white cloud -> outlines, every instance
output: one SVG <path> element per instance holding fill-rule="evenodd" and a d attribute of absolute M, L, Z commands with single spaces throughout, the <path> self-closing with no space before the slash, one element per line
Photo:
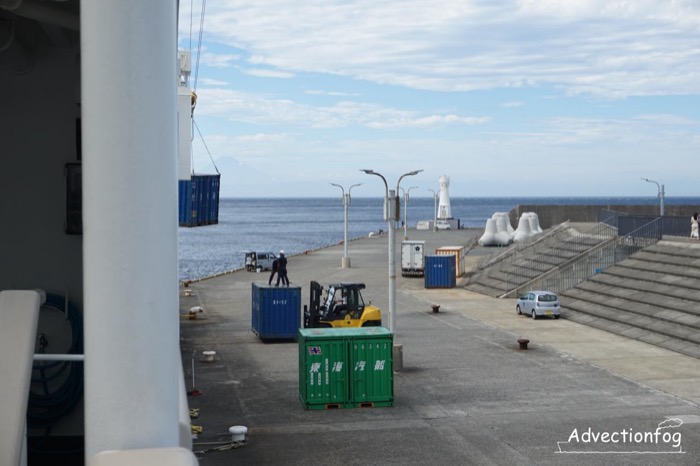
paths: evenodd
<path fill-rule="evenodd" d="M 474 125 L 488 122 L 490 118 L 461 116 L 452 114 L 440 115 L 421 115 L 415 111 L 406 111 L 374 104 L 345 101 L 329 106 L 314 106 L 297 103 L 287 99 L 278 99 L 265 96 L 223 89 L 199 89 L 198 94 L 198 102 L 207 102 L 206 107 L 202 105 L 198 109 L 198 116 L 225 116 L 234 121 L 271 126 L 288 125 L 296 127 L 321 128 L 339 128 L 357 126 L 372 128 L 423 127 L 448 124 Z"/>
<path fill-rule="evenodd" d="M 228 86 L 229 82 L 221 80 L 213 79 L 205 77 L 204 78 L 203 76 L 198 78 L 199 84 L 200 85 L 212 87 L 219 87 Z"/>
<path fill-rule="evenodd" d="M 274 78 L 289 79 L 295 77 L 294 73 L 283 71 L 273 70 L 269 69 L 255 68 L 248 69 L 242 69 L 241 71 L 245 74 L 253 76 L 268 78 Z"/>
<path fill-rule="evenodd" d="M 700 127 L 700 121 L 687 118 L 676 115 L 668 114 L 647 114 L 645 115 L 638 115 L 636 119 L 662 125 L 677 126 L 695 126 Z"/>
<path fill-rule="evenodd" d="M 264 1 L 215 2 L 208 10 L 207 34 L 233 47 L 242 47 L 250 53 L 252 62 L 295 73 L 303 72 L 335 74 L 376 82 L 429 90 L 452 91 L 545 85 L 556 85 L 571 94 L 589 94 L 612 98 L 634 95 L 684 94 L 698 92 L 700 88 L 700 53 L 697 44 L 700 4 L 689 0 L 662 2 L 655 0 L 616 1 L 602 0 L 477 0 L 469 2 L 442 0 L 377 1 L 373 0 L 308 2 Z"/>
<path fill-rule="evenodd" d="M 235 139 L 241 142 L 264 142 L 281 140 L 286 138 L 286 134 L 275 134 L 255 133 L 257 134 L 239 136 Z"/>
<path fill-rule="evenodd" d="M 475 125 L 482 124 L 489 122 L 491 118 L 485 117 L 478 118 L 472 117 L 462 117 L 455 115 L 431 115 L 426 117 L 391 119 L 392 120 L 372 122 L 367 125 L 373 128 L 386 128 L 409 127 L 428 127 L 449 124 Z"/>
<path fill-rule="evenodd" d="M 226 54 L 214 53 L 206 51 L 202 51 L 200 58 L 200 64 L 205 64 L 208 66 L 216 68 L 226 68 L 232 66 L 233 63 L 238 61 L 241 59 L 240 55 L 234 54 Z M 193 67 L 195 66 L 196 56 L 193 52 Z"/>
<path fill-rule="evenodd" d="M 358 93 L 352 93 L 335 91 L 315 90 L 307 90 L 303 92 L 310 95 L 325 95 L 329 96 L 350 97 L 355 97 L 361 95 Z"/>
<path fill-rule="evenodd" d="M 700 49 L 700 4 L 695 0 L 474 0 L 459 2 L 452 0 L 312 0 L 301 2 L 274 0 L 223 0 L 208 4 L 204 38 L 217 45 L 205 50 L 205 72 L 201 70 L 197 116 L 214 157 L 232 158 L 261 173 L 269 172 L 301 183 L 295 194 L 308 195 L 316 192 L 318 181 L 333 178 L 357 182 L 358 167 L 372 168 L 393 179 L 409 169 L 427 169 L 415 181 L 429 180 L 431 187 L 442 172 L 454 173 L 467 195 L 534 195 L 518 179 L 520 171 L 502 168 L 546 169 L 554 183 L 535 195 L 613 194 L 638 189 L 639 173 L 657 177 L 690 193 L 696 184 L 691 172 L 678 171 L 677 166 L 691 167 L 700 147 L 700 119 L 697 102 L 700 91 Z M 211 162 L 198 142 L 194 156 L 201 166 Z M 266 195 L 289 195 L 291 190 L 264 186 Z M 230 189 L 239 190 L 238 177 Z M 255 79 L 248 76 L 282 78 Z"/>

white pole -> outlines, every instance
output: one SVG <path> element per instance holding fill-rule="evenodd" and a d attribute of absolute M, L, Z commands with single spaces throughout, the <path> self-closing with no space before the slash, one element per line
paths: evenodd
<path fill-rule="evenodd" d="M 391 332 L 395 334 L 396 294 L 395 248 L 395 235 L 394 216 L 398 216 L 398 212 L 395 213 L 396 191 L 392 190 L 388 191 L 389 214 L 387 222 L 388 224 L 388 249 L 388 265 L 389 287 L 389 307 L 390 319 L 389 328 Z"/>
<path fill-rule="evenodd" d="M 379 176 L 383 181 L 385 186 L 384 213 L 389 233 L 388 256 L 389 296 L 389 304 L 390 324 L 389 328 L 396 338 L 395 329 L 396 301 L 396 287 L 395 252 L 395 224 L 399 218 L 400 212 L 396 203 L 401 181 L 405 176 L 414 176 L 424 170 L 418 170 L 406 173 L 399 177 L 396 190 L 389 190 L 386 178 L 373 170 L 367 169 L 360 169 L 367 174 Z"/>
<path fill-rule="evenodd" d="M 344 208 L 344 252 L 343 256 L 341 260 L 341 268 L 350 268 L 350 259 L 348 255 L 348 209 L 350 201 L 350 190 L 347 195 L 343 186 L 339 184 L 330 182 L 330 184 L 337 187 L 341 189 L 342 195 L 342 204 Z M 351 191 L 351 188 L 357 185 L 354 185 L 350 187 Z"/>
<path fill-rule="evenodd" d="M 436 224 L 437 220 L 437 194 L 435 190 L 428 188 L 428 190 L 432 192 L 433 196 L 434 204 L 434 214 L 433 231 L 437 230 Z"/>
<path fill-rule="evenodd" d="M 646 178 L 640 178 L 643 180 L 647 182 L 656 184 L 658 192 L 658 194 L 660 205 L 660 216 L 663 217 L 664 215 L 664 205 L 665 189 L 664 185 L 659 183 L 656 181 Z"/>
<path fill-rule="evenodd" d="M 437 204 L 438 196 L 435 192 L 434 195 L 434 220 L 433 231 L 437 231 L 437 217 L 438 209 Z"/>
<path fill-rule="evenodd" d="M 405 190 L 404 193 L 403 197 L 404 205 L 404 223 L 403 227 L 404 231 L 404 240 L 408 239 L 407 236 L 407 208 L 408 194 Z"/>
<path fill-rule="evenodd" d="M 349 194 L 343 194 L 344 214 L 344 257 L 347 261 L 348 253 L 348 212 L 349 200 L 348 198 Z"/>
<path fill-rule="evenodd" d="M 412 186 L 404 191 L 404 240 L 408 240 L 407 231 L 408 220 L 407 217 L 407 208 L 409 199 L 410 191 L 411 190 L 417 188 L 417 186 Z"/>
<path fill-rule="evenodd" d="M 83 166 L 83 223 L 85 358 L 85 457 L 87 465 L 95 454 L 104 450 L 171 447 L 179 446 L 178 398 L 180 365 L 178 317 L 177 214 L 177 91 L 176 1 L 145 2 L 140 0 L 92 0 L 81 2 L 81 54 Z"/>

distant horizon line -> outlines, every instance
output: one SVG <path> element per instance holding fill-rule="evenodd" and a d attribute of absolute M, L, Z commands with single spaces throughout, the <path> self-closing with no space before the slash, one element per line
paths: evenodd
<path fill-rule="evenodd" d="M 552 199 L 641 199 L 656 200 L 659 196 L 640 196 L 618 195 L 596 196 L 586 196 L 582 195 L 576 196 L 520 196 L 516 195 L 504 196 L 463 196 L 449 195 L 450 199 Z M 333 199 L 341 196 L 340 195 L 312 196 L 302 196 L 300 195 L 294 196 L 220 196 L 220 199 Z M 666 203 L 670 200 L 700 200 L 700 195 L 696 196 L 664 196 Z M 380 199 L 384 196 L 352 195 L 353 198 Z M 431 195 L 414 195 L 410 198 L 418 198 L 433 199 Z M 400 194 L 399 197 L 404 197 Z"/>

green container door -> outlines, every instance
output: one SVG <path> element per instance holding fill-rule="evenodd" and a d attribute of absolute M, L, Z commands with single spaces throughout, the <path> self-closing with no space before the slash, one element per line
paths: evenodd
<path fill-rule="evenodd" d="M 329 407 L 338 407 L 348 402 L 348 360 L 347 343 L 346 339 L 329 337 L 321 338 L 306 338 L 301 334 L 307 329 L 299 329 L 299 385 L 301 402 L 308 408 L 315 409 L 325 409 Z"/>
<path fill-rule="evenodd" d="M 393 403 L 393 341 L 390 334 L 389 336 L 357 337 L 350 342 L 350 361 L 352 366 L 350 401 L 361 406 L 364 404 L 368 405 L 389 406 Z"/>

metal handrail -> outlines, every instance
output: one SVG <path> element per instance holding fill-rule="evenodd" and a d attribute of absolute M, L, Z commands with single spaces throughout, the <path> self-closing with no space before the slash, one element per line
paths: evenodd
<path fill-rule="evenodd" d="M 607 268 L 620 262 L 639 250 L 655 243 L 662 239 L 662 218 L 657 218 L 624 236 L 614 238 L 586 251 L 585 253 L 562 264 L 526 283 L 522 283 L 515 288 L 504 293 L 501 297 L 506 297 L 521 288 L 540 283 L 542 287 L 554 292 L 559 292 L 570 288 Z M 595 261 L 590 260 L 597 257 Z"/>
<path fill-rule="evenodd" d="M 552 257 L 538 252 L 527 261 L 527 265 L 515 265 L 513 270 L 506 272 L 506 280 L 502 297 L 506 296 L 526 285 L 541 280 L 542 275 L 547 274 L 578 259 L 588 251 L 601 248 L 601 245 L 609 242 L 616 237 L 616 232 L 611 235 L 611 226 L 604 223 L 599 223 L 591 229 L 560 241 L 559 245 L 566 243 L 577 254 L 573 257 L 554 257 L 555 263 L 543 259 Z M 591 238 L 599 240 L 593 247 L 590 243 Z M 536 276 L 532 279 L 528 279 L 529 274 L 531 277 L 533 270 Z M 511 276 L 515 279 L 512 288 L 510 281 Z M 548 249 L 556 245 L 551 245 Z"/>

